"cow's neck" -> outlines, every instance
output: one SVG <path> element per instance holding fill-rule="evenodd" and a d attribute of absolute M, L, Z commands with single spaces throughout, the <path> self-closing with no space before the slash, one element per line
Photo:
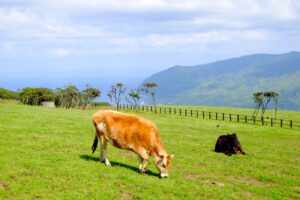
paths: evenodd
<path fill-rule="evenodd" d="M 160 156 L 165 156 L 166 157 L 167 156 L 167 152 L 166 151 L 163 147 L 164 146 L 160 146 L 158 147 L 157 147 L 154 155 L 153 155 L 155 159 L 155 160 L 160 158 Z"/>

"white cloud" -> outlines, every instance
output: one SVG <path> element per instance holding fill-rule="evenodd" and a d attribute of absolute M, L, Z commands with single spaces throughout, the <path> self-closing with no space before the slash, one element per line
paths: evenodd
<path fill-rule="evenodd" d="M 204 26 L 219 26 L 229 28 L 244 28 L 248 26 L 247 22 L 241 20 L 235 19 L 226 19 L 218 17 L 209 17 L 205 16 L 207 17 L 197 17 L 193 20 L 189 22 L 195 25 Z"/>
<path fill-rule="evenodd" d="M 228 43 L 235 41 L 267 41 L 277 30 L 270 26 L 279 26 L 298 19 L 300 6 L 295 6 L 300 1 L 292 0 L 268 0 L 264 1 L 242 0 L 231 1 L 227 0 L 212 0 L 208 2 L 203 0 L 132 0 L 66 0 L 62 1 L 54 0 L 47 0 L 35 4 L 34 9 L 18 9 L 17 6 L 13 8 L 0 9 L 0 35 L 3 41 L 17 41 L 19 52 L 24 51 L 30 53 L 38 52 L 39 56 L 43 51 L 46 55 L 57 56 L 64 56 L 72 54 L 89 54 L 136 51 L 137 52 L 158 51 L 165 48 L 171 51 L 184 47 L 197 48 L 204 45 Z M 15 43 L 8 43 L 1 48 L 7 50 L 15 48 Z M 101 15 L 94 18 L 87 14 L 95 11 Z M 148 12 L 155 12 L 155 23 L 152 19 L 152 15 L 144 15 Z M 64 13 L 59 15 L 52 15 L 51 12 L 57 13 L 58 9 Z M 118 19 L 110 19 L 116 13 L 120 15 Z M 117 21 L 124 16 L 129 20 Z M 167 14 L 171 15 L 164 18 Z"/>
<path fill-rule="evenodd" d="M 254 30 L 247 30 L 243 32 L 243 37 L 241 37 L 247 40 L 254 41 L 259 41 L 267 39 L 265 38 L 267 37 L 265 32 L 264 31 Z"/>
<path fill-rule="evenodd" d="M 34 22 L 35 24 L 37 20 L 38 22 L 38 18 L 32 14 L 26 11 L 21 12 L 15 9 L 1 9 L 1 6 L 0 9 L 0 27 L 4 28 L 11 27 L 21 27 L 33 24 Z"/>
<path fill-rule="evenodd" d="M 132 12 L 153 11 L 196 12 L 210 14 L 224 14 L 234 16 L 257 16 L 274 17 L 278 19 L 290 20 L 299 17 L 297 10 L 295 8 L 299 7 L 299 0 L 267 0 L 263 1 L 259 0 L 210 0 L 211 1 L 203 0 L 128 0 L 88 0 L 90 1 L 82 0 L 66 0 L 62 1 L 58 0 L 48 0 L 43 2 L 45 7 L 51 7 L 55 9 L 66 9 L 70 11 L 77 11 L 81 12 L 85 10 L 118 11 L 128 11 Z"/>
<path fill-rule="evenodd" d="M 66 56 L 71 52 L 68 50 L 63 48 L 59 48 L 57 49 L 51 50 L 50 52 L 52 55 L 60 57 Z"/>
<path fill-rule="evenodd" d="M 12 51 L 15 47 L 15 42 L 13 41 L 6 41 L 3 45 L 2 50 L 5 51 Z"/>

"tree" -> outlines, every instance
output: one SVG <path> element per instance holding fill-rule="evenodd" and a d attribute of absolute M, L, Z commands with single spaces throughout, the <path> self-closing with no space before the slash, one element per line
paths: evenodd
<path fill-rule="evenodd" d="M 158 85 L 154 82 L 146 82 L 145 84 L 144 82 L 142 89 L 140 90 L 147 94 L 151 94 L 149 95 L 151 96 L 153 105 L 156 106 L 155 97 L 156 92 L 156 88 Z"/>
<path fill-rule="evenodd" d="M 113 98 L 117 107 L 117 110 L 119 110 L 120 104 L 122 99 L 122 95 L 125 95 L 126 87 L 124 84 L 120 83 L 116 83 L 115 85 L 112 85 L 108 94 L 110 94 Z"/>
<path fill-rule="evenodd" d="M 253 94 L 253 98 L 256 105 L 253 115 L 253 116 L 257 116 L 258 113 L 261 107 L 262 115 L 263 118 L 265 113 L 265 112 L 269 103 L 273 100 L 275 109 L 275 119 L 276 121 L 278 105 L 279 98 L 279 94 L 273 91 L 267 91 L 265 92 L 258 92 Z"/>
<path fill-rule="evenodd" d="M 112 100 L 113 96 L 113 95 L 111 91 L 110 90 L 107 94 L 108 98 L 109 97 L 111 105 L 113 102 L 113 98 Z"/>
<path fill-rule="evenodd" d="M 101 91 L 88 85 L 86 85 L 87 88 L 86 89 L 82 91 L 83 105 L 84 108 L 87 107 L 87 106 L 92 104 L 94 99 L 97 97 L 99 97 L 101 95 Z"/>
<path fill-rule="evenodd" d="M 263 92 L 256 92 L 258 93 L 254 93 L 253 96 L 254 101 L 256 105 L 254 110 L 253 117 L 255 116 L 256 117 L 259 111 L 263 104 Z"/>
<path fill-rule="evenodd" d="M 139 100 L 141 97 L 139 93 L 141 91 L 137 90 L 138 91 L 131 90 L 131 93 L 130 91 L 129 95 L 132 99 L 134 103 L 134 105 L 136 108 L 139 104 Z"/>
<path fill-rule="evenodd" d="M 75 85 L 71 85 L 64 88 L 65 89 L 57 88 L 56 91 L 56 104 L 61 107 L 68 108 L 66 109 L 73 108 L 80 106 L 82 103 L 82 95 Z"/>
<path fill-rule="evenodd" d="M 278 105 L 279 99 L 279 94 L 277 93 L 275 93 L 273 97 L 273 99 L 275 110 L 275 122 L 277 118 Z"/>

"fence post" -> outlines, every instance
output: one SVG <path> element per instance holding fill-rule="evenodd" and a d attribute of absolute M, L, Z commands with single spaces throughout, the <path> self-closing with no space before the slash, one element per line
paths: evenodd
<path fill-rule="evenodd" d="M 222 119 L 224 122 L 225 116 L 224 115 L 226 114 L 222 113 Z"/>
<path fill-rule="evenodd" d="M 185 109 L 185 116 L 187 116 L 187 109 Z"/>
<path fill-rule="evenodd" d="M 271 126 L 273 126 L 273 118 L 271 118 Z"/>
<path fill-rule="evenodd" d="M 218 113 L 216 111 L 216 120 L 218 120 Z"/>
<path fill-rule="evenodd" d="M 196 113 L 197 119 L 199 117 L 199 113 L 197 109 Z"/>
<path fill-rule="evenodd" d="M 169 108 L 169 114 L 171 114 L 171 108 Z"/>
<path fill-rule="evenodd" d="M 176 108 L 174 108 L 174 115 L 176 115 Z"/>
<path fill-rule="evenodd" d="M 181 107 L 179 110 L 179 114 L 181 117 Z"/>
<path fill-rule="evenodd" d="M 293 121 L 291 120 L 290 120 L 290 127 L 291 129 L 293 125 Z"/>
<path fill-rule="evenodd" d="M 232 120 L 231 113 L 230 115 L 229 113 L 229 117 L 230 123 Z"/>
<path fill-rule="evenodd" d="M 203 116 L 203 120 L 205 117 L 205 111 L 202 111 Z"/>
<path fill-rule="evenodd" d="M 253 116 L 253 121 L 254 125 L 256 122 L 256 118 L 257 117 Z"/>
<path fill-rule="evenodd" d="M 190 113 L 191 111 L 191 118 L 193 115 L 193 110 L 191 109 Z"/>
<path fill-rule="evenodd" d="M 237 122 L 239 122 L 239 114 L 237 114 Z"/>
<path fill-rule="evenodd" d="M 283 121 L 284 120 L 280 119 L 280 125 L 281 129 L 283 126 Z"/>
<path fill-rule="evenodd" d="M 264 126 L 264 117 L 261 117 L 262 126 Z"/>
<path fill-rule="evenodd" d="M 209 119 L 211 119 L 211 112 L 209 112 Z"/>

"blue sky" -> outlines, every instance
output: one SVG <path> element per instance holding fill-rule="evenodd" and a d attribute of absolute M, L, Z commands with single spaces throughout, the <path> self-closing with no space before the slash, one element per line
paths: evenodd
<path fill-rule="evenodd" d="M 49 87 L 53 89 L 71 84 L 75 84 L 82 89 L 87 83 L 105 92 L 109 86 L 117 82 L 122 82 L 131 88 L 136 87 L 140 82 L 154 73 L 164 70 L 175 65 L 196 65 L 233 57 L 255 53 L 282 53 L 294 50 L 300 52 L 300 0 L 292 0 L 189 0 L 70 0 L 0 0 L 0 87 L 16 90 L 26 86 L 37 87 Z"/>

